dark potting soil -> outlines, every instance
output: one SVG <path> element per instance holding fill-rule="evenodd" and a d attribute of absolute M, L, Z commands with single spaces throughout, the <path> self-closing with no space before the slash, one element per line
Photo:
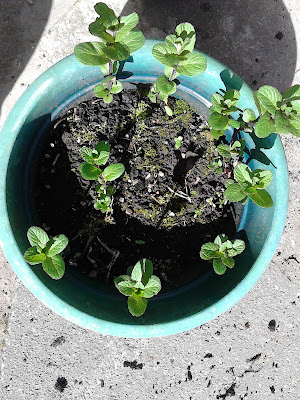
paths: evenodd
<path fill-rule="evenodd" d="M 172 117 L 167 116 L 162 108 L 133 90 L 124 90 L 108 105 L 96 98 L 84 102 L 68 111 L 64 115 L 53 122 L 44 143 L 37 169 L 38 173 L 34 185 L 34 197 L 35 223 L 47 230 L 52 235 L 63 233 L 69 238 L 69 245 L 65 252 L 66 269 L 76 268 L 89 277 L 113 284 L 114 277 L 125 274 L 128 268 L 142 258 L 149 258 L 153 262 L 155 274 L 161 278 L 163 289 L 167 291 L 193 281 L 213 267 L 199 258 L 199 252 L 202 244 L 213 240 L 219 233 L 226 233 L 230 238 L 234 237 L 236 226 L 232 205 L 223 204 L 224 181 L 231 175 L 232 165 L 227 165 L 224 172 L 219 175 L 211 165 L 215 152 L 215 143 L 210 134 L 207 123 L 182 100 L 171 99 L 175 111 Z M 113 198 L 113 213 L 106 215 L 94 209 L 95 187 L 97 182 L 84 180 L 77 169 L 82 160 L 80 150 L 83 145 L 92 148 L 101 140 L 107 140 L 112 148 L 108 164 L 119 162 L 125 164 L 125 174 L 112 183 L 117 190 Z M 174 138 L 183 137 L 181 147 L 176 151 Z"/>

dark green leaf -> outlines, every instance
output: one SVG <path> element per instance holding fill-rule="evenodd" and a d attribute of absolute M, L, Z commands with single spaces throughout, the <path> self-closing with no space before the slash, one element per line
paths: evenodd
<path fill-rule="evenodd" d="M 99 21 L 102 19 L 98 18 L 93 22 L 89 25 L 89 30 L 92 35 L 97 36 L 105 43 L 113 43 L 115 42 L 115 38 L 110 34 L 107 32 L 105 26 Z"/>
<path fill-rule="evenodd" d="M 81 163 L 78 168 L 83 178 L 87 180 L 95 180 L 100 176 L 101 170 L 94 165 L 93 165 L 86 163 Z"/>
<path fill-rule="evenodd" d="M 265 208 L 269 208 L 273 206 L 273 201 L 270 195 L 266 190 L 262 189 L 263 190 L 257 190 L 256 193 L 252 193 L 248 194 L 251 200 L 261 207 Z"/>
<path fill-rule="evenodd" d="M 225 158 L 230 158 L 231 156 L 229 145 L 223 144 L 221 144 L 217 146 L 217 149 L 220 155 Z"/>
<path fill-rule="evenodd" d="M 103 53 L 110 59 L 120 61 L 127 59 L 130 55 L 130 51 L 128 46 L 124 44 L 118 43 L 114 43 L 112 46 L 106 47 L 103 48 Z"/>
<path fill-rule="evenodd" d="M 94 163 L 93 150 L 89 148 L 84 146 L 80 150 L 81 157 L 88 163 L 94 165 Z"/>
<path fill-rule="evenodd" d="M 240 127 L 240 122 L 235 120 L 236 119 L 229 118 L 228 124 L 235 128 L 235 129 L 239 129 Z"/>
<path fill-rule="evenodd" d="M 227 257 L 221 256 L 221 261 L 222 259 L 223 264 L 230 268 L 233 268 L 235 264 L 234 259 L 231 257 Z"/>
<path fill-rule="evenodd" d="M 57 280 L 63 277 L 65 270 L 65 264 L 62 258 L 59 254 L 58 254 L 54 256 L 50 258 L 51 257 L 46 257 L 46 258 L 42 263 L 43 268 L 46 273 L 52 278 Z"/>
<path fill-rule="evenodd" d="M 224 194 L 228 199 L 229 201 L 236 202 L 242 201 L 246 196 L 241 189 L 240 185 L 237 183 L 235 183 L 231 185 L 225 190 Z"/>
<path fill-rule="evenodd" d="M 140 265 L 141 265 L 143 277 L 142 278 L 142 282 L 145 286 L 147 284 L 149 280 L 153 273 L 153 265 L 151 261 L 147 259 L 143 259 L 139 261 Z"/>
<path fill-rule="evenodd" d="M 298 83 L 290 88 L 285 92 L 284 92 L 282 97 L 285 101 L 286 100 L 292 97 L 296 96 L 300 96 L 300 86 Z"/>
<path fill-rule="evenodd" d="M 100 2 L 95 5 L 95 10 L 100 17 L 100 19 L 103 24 L 106 28 L 110 27 L 112 25 L 118 24 L 118 20 L 115 15 L 114 11 L 110 8 L 104 3 L 102 2 Z"/>
<path fill-rule="evenodd" d="M 103 50 L 104 46 L 103 43 L 95 42 L 90 42 L 86 43 L 83 43 L 79 44 L 75 47 L 74 52 L 76 59 L 83 64 L 95 66 L 105 64 L 109 62 L 111 60 L 104 54 Z"/>

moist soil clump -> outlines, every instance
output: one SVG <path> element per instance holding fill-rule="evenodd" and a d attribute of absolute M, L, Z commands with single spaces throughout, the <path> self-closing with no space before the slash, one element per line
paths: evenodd
<path fill-rule="evenodd" d="M 140 258 L 149 258 L 153 262 L 155 275 L 159 276 L 165 291 L 181 286 L 200 277 L 213 267 L 199 258 L 199 252 L 202 244 L 213 240 L 219 233 L 225 233 L 232 239 L 236 230 L 233 207 L 224 200 L 225 180 L 231 176 L 233 167 L 232 163 L 223 164 L 222 173 L 217 173 L 213 165 L 216 159 L 216 142 L 211 137 L 207 123 L 183 101 L 170 98 L 174 113 L 172 117 L 167 116 L 159 104 L 153 104 L 137 90 L 126 90 L 115 96 L 112 104 L 107 104 L 96 98 L 86 101 L 71 109 L 52 123 L 43 145 L 37 168 L 39 172 L 34 181 L 34 201 L 33 206 L 35 222 L 54 235 L 64 233 L 69 239 L 69 245 L 65 253 L 67 274 L 74 267 L 86 275 L 112 285 L 114 277 L 125 274 L 128 267 L 134 265 Z M 111 151 L 108 163 L 124 163 L 125 173 L 113 183 L 116 191 L 113 197 L 112 212 L 106 215 L 94 209 L 95 189 L 97 182 L 84 180 L 77 169 L 82 160 L 79 150 L 84 146 L 92 148 L 101 140 L 109 141 Z M 175 138 L 183 137 L 179 150 L 175 148 Z"/>

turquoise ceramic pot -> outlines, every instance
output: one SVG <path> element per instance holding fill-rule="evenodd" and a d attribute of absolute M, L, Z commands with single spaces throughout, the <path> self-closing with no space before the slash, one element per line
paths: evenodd
<path fill-rule="evenodd" d="M 105 334 L 128 337 L 150 337 L 174 334 L 200 325 L 223 313 L 243 297 L 257 281 L 266 269 L 274 253 L 281 236 L 286 217 L 288 202 L 288 175 L 286 161 L 280 137 L 272 134 L 268 139 L 253 141 L 249 135 L 245 135 L 251 158 L 249 165 L 253 168 L 266 168 L 259 160 L 269 163 L 267 168 L 273 171 L 274 179 L 269 189 L 275 203 L 272 209 L 262 209 L 250 202 L 244 209 L 239 228 L 247 244 L 245 252 L 237 258 L 234 270 L 228 270 L 223 277 L 212 273 L 178 290 L 157 296 L 149 301 L 148 309 L 144 316 L 137 318 L 132 317 L 127 310 L 126 299 L 120 294 L 110 294 L 103 290 L 99 284 L 67 269 L 65 276 L 60 281 L 54 281 L 43 272 L 41 266 L 30 267 L 23 259 L 22 254 L 28 246 L 26 235 L 27 229 L 33 223 L 29 205 L 30 191 L 30 169 L 33 156 L 44 132 L 55 117 L 73 102 L 90 93 L 94 85 L 101 80 L 100 68 L 84 66 L 78 63 L 73 55 L 59 62 L 44 73 L 29 87 L 16 104 L 7 119 L 0 135 L 0 240 L 5 254 L 12 267 L 28 289 L 47 306 L 65 318 L 83 327 Z M 201 112 L 207 115 L 211 95 L 226 86 L 240 89 L 241 99 L 239 104 L 241 108 L 255 108 L 251 89 L 239 78 L 223 65 L 207 55 L 208 65 L 206 72 L 196 77 L 180 77 L 178 96 L 185 99 Z M 154 82 L 157 76 L 163 73 L 163 68 L 150 53 L 155 41 L 147 41 L 144 47 L 133 55 L 133 62 L 125 62 L 123 69 L 128 82 Z"/>

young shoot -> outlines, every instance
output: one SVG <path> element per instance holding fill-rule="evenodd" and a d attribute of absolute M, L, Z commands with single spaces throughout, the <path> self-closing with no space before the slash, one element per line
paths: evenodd
<path fill-rule="evenodd" d="M 89 30 L 91 34 L 99 38 L 101 42 L 88 42 L 79 44 L 75 47 L 74 51 L 76 59 L 84 65 L 99 66 L 104 77 L 100 84 L 95 86 L 94 92 L 97 97 L 102 98 L 105 103 L 111 103 L 114 94 L 121 92 L 123 88 L 122 82 L 117 79 L 117 73 L 120 61 L 124 61 L 133 53 L 141 48 L 145 41 L 143 33 L 139 30 L 135 28 L 139 21 L 138 13 L 133 13 L 127 16 L 121 17 L 116 17 L 115 12 L 104 3 L 100 1 L 94 8 L 99 17 L 89 25 Z"/>
<path fill-rule="evenodd" d="M 245 147 L 245 140 L 240 139 L 242 140 L 237 140 L 229 144 L 230 145 L 225 144 L 221 144 L 217 146 L 218 153 L 225 159 L 228 160 L 232 158 L 242 157 Z"/>
<path fill-rule="evenodd" d="M 110 154 L 110 145 L 104 141 L 100 141 L 95 147 L 95 149 L 91 149 L 85 146 L 81 148 L 80 153 L 85 162 L 81 163 L 78 168 L 83 178 L 89 180 L 98 180 L 98 183 L 95 188 L 97 195 L 94 205 L 95 209 L 99 210 L 103 213 L 107 213 L 112 211 L 111 204 L 112 206 L 112 196 L 116 191 L 114 187 L 106 184 L 115 180 L 121 176 L 124 173 L 125 169 L 124 165 L 120 163 L 112 164 L 108 166 L 103 170 L 98 167 L 100 166 L 104 166 L 108 161 Z"/>
<path fill-rule="evenodd" d="M 128 297 L 128 307 L 129 311 L 133 316 L 138 317 L 144 314 L 147 307 L 148 299 L 158 294 L 161 289 L 161 283 L 159 278 L 153 274 L 153 266 L 151 261 L 147 259 L 142 259 L 133 267 L 129 267 L 127 271 L 128 275 L 122 275 L 114 279 L 114 281 L 117 288 L 122 294 Z"/>
<path fill-rule="evenodd" d="M 65 263 L 60 253 L 68 246 L 68 239 L 65 235 L 61 234 L 55 237 L 49 236 L 47 234 L 43 229 L 36 226 L 33 226 L 28 229 L 27 234 L 28 239 L 32 247 L 26 250 L 24 254 L 24 259 L 31 265 L 41 264 L 45 272 L 53 279 L 60 279 L 64 275 L 65 269 Z"/>
<path fill-rule="evenodd" d="M 219 234 L 213 242 L 209 242 L 202 245 L 200 252 L 200 257 L 204 260 L 208 260 L 213 262 L 213 268 L 215 272 L 219 275 L 224 274 L 227 268 L 233 268 L 235 264 L 233 257 L 243 252 L 245 248 L 245 244 L 243 240 L 237 239 L 232 241 L 228 240 L 228 237 L 224 234 Z"/>
<path fill-rule="evenodd" d="M 265 208 L 272 207 L 274 203 L 269 193 L 264 189 L 269 186 L 273 178 L 273 173 L 268 170 L 257 169 L 252 171 L 250 167 L 245 164 L 239 163 L 234 169 L 234 180 L 231 179 L 227 180 L 226 184 L 227 188 L 224 193 L 228 200 L 234 202 L 240 202 L 245 205 L 248 202 L 249 198 L 259 206 Z"/>
<path fill-rule="evenodd" d="M 174 138 L 175 144 L 175 148 L 177 151 L 180 147 L 182 143 L 183 137 L 181 136 L 177 136 L 179 137 Z"/>
<path fill-rule="evenodd" d="M 165 74 L 157 78 L 156 82 L 152 87 L 148 95 L 151 101 L 156 102 L 157 100 L 163 102 L 166 113 L 170 116 L 173 116 L 173 111 L 168 102 L 168 97 L 176 92 L 178 81 L 175 79 L 181 74 L 187 76 L 195 76 L 204 72 L 207 66 L 207 60 L 202 54 L 193 52 L 196 40 L 195 29 L 190 23 L 181 23 L 176 28 L 174 34 L 167 36 L 164 43 L 161 43 L 154 45 L 152 53 L 155 58 L 165 66 Z"/>

